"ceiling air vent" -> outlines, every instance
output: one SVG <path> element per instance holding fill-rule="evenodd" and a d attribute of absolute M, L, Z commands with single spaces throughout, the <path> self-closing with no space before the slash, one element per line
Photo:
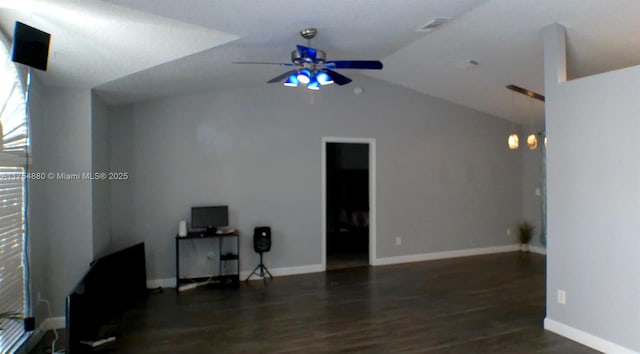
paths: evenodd
<path fill-rule="evenodd" d="M 478 66 L 479 62 L 473 59 L 470 59 L 463 62 L 461 62 L 457 64 L 456 65 L 457 68 L 467 70 L 465 69 L 470 69 L 475 67 Z"/>
<path fill-rule="evenodd" d="M 431 21 L 428 23 L 422 26 L 417 29 L 418 32 L 431 32 L 437 29 L 446 23 L 450 21 L 450 18 L 446 18 L 444 17 L 442 18 L 436 18 Z"/>

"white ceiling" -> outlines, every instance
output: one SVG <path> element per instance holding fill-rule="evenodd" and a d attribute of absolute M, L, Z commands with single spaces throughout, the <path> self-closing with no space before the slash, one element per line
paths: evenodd
<path fill-rule="evenodd" d="M 12 37 L 14 22 L 19 21 L 52 34 L 48 69 L 46 73 L 37 72 L 38 76 L 45 84 L 49 85 L 93 88 L 104 83 L 223 44 L 238 38 L 237 36 L 213 29 L 163 17 L 96 0 L 0 0 L 0 28 L 7 36 Z"/>
<path fill-rule="evenodd" d="M 478 110 L 523 123 L 539 122 L 543 116 L 543 104 L 504 89 L 507 84 L 515 84 L 543 93 L 543 53 L 541 29 L 557 21 L 568 28 L 569 75 L 574 78 L 640 64 L 640 0 L 327 0 L 311 2 L 288 0 L 104 0 L 34 0 L 32 16 L 20 11 L 6 9 L 6 3 L 25 0 L 0 0 L 0 25 L 5 34 L 10 34 L 16 18 L 53 34 L 50 70 L 37 76 L 48 85 L 94 87 L 108 103 L 116 104 L 225 88 L 266 85 L 266 81 L 286 70 L 280 66 L 234 65 L 231 61 L 268 61 L 287 62 L 295 44 L 305 44 L 297 32 L 304 27 L 317 27 L 320 33 L 311 46 L 325 50 L 329 59 L 381 59 L 386 67 L 380 72 L 366 71 L 369 75 Z M 417 28 L 437 17 L 451 17 L 452 21 L 432 33 L 415 32 Z M 478 67 L 465 69 L 459 65 L 470 58 L 479 61 Z M 358 82 L 356 73 L 345 69 L 344 74 L 354 77 L 354 88 Z"/>

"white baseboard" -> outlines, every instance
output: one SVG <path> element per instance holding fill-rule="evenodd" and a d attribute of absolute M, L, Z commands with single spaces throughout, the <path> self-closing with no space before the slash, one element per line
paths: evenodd
<path fill-rule="evenodd" d="M 310 265 L 291 267 L 277 268 L 269 269 L 270 273 L 274 276 L 284 276 L 309 273 L 324 272 L 326 268 L 319 264 Z M 250 275 L 251 271 L 242 271 L 240 274 L 240 279 L 244 280 Z M 254 275 L 250 280 L 257 280 L 262 279 Z"/>
<path fill-rule="evenodd" d="M 39 327 L 45 331 L 50 330 L 57 329 L 61 329 L 66 327 L 66 320 L 64 316 L 59 316 L 61 317 L 53 317 L 45 319 Z"/>
<path fill-rule="evenodd" d="M 504 246 L 499 246 L 471 249 L 447 251 L 428 253 L 392 257 L 378 258 L 373 261 L 374 266 L 417 262 L 434 260 L 452 258 L 482 255 L 519 251 L 519 245 L 506 245 Z"/>
<path fill-rule="evenodd" d="M 269 269 L 269 270 L 273 276 L 284 276 L 311 273 L 322 272 L 326 270 L 320 263 L 315 265 L 310 265 L 291 267 L 277 268 Z M 154 289 L 159 287 L 168 288 L 176 288 L 176 282 L 175 278 L 165 278 L 163 279 L 155 279 L 147 280 L 147 288 Z M 242 281 L 246 279 L 252 271 L 240 271 L 240 280 Z M 262 278 L 254 276 L 252 280 L 260 279 Z"/>
<path fill-rule="evenodd" d="M 640 354 L 640 353 L 634 351 L 596 336 L 572 327 L 545 317 L 544 322 L 544 329 L 560 335 L 604 353 L 627 354 Z"/>
<path fill-rule="evenodd" d="M 530 246 L 529 248 L 532 253 L 534 253 L 542 255 L 546 255 L 546 248 L 539 246 Z"/>
<path fill-rule="evenodd" d="M 166 278 L 162 279 L 155 279 L 147 280 L 147 288 L 150 289 L 155 289 L 159 287 L 166 288 L 175 288 L 176 286 L 176 279 L 174 278 Z"/>
<path fill-rule="evenodd" d="M 66 327 L 66 321 L 64 315 L 59 317 L 54 317 L 45 319 L 31 334 L 29 338 L 21 349 L 23 351 L 18 351 L 18 353 L 29 353 L 41 340 L 44 336 L 47 331 L 56 329 L 62 329 Z M 62 345 L 59 342 L 58 345 Z"/>
<path fill-rule="evenodd" d="M 438 252 L 400 256 L 380 258 L 375 259 L 371 264 L 375 266 L 397 264 L 461 257 L 513 252 L 518 251 L 520 248 L 518 244 L 509 245 L 470 249 Z M 325 267 L 320 264 L 269 269 L 273 276 L 283 276 L 321 272 L 325 271 Z M 151 289 L 159 287 L 168 288 L 176 288 L 176 283 L 175 278 L 166 278 L 162 279 L 152 279 L 147 281 L 147 287 Z M 530 246 L 531 253 L 546 254 L 546 249 L 536 246 Z M 252 271 L 241 271 L 240 278 L 242 280 L 246 279 Z M 252 280 L 260 279 L 259 277 L 253 276 Z"/>

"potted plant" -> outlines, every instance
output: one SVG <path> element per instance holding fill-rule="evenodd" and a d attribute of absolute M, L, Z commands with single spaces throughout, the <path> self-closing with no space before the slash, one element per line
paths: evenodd
<path fill-rule="evenodd" d="M 14 312 L 1 312 L 0 315 L 0 324 L 4 320 L 13 320 L 18 321 L 23 319 L 22 315 L 18 313 Z M 0 326 L 0 330 L 4 329 Z"/>
<path fill-rule="evenodd" d="M 519 235 L 519 239 L 521 244 L 520 248 L 521 252 L 529 252 L 529 242 L 531 241 L 535 227 L 527 222 L 523 221 L 518 225 Z"/>

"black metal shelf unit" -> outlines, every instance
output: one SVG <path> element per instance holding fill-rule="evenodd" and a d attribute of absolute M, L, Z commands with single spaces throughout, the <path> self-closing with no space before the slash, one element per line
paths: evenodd
<path fill-rule="evenodd" d="M 222 234 L 214 233 L 191 233 L 186 236 L 176 236 L 176 289 L 178 293 L 181 286 L 203 281 L 207 279 L 209 284 L 227 287 L 239 287 L 239 281 L 240 265 L 239 252 L 240 248 L 239 243 L 239 234 L 236 230 L 235 232 Z M 216 258 L 218 259 L 218 274 L 213 274 L 209 277 L 187 278 L 181 278 L 180 273 L 180 244 L 183 242 L 194 242 L 206 239 L 218 239 L 218 253 Z M 235 270 L 222 274 L 223 264 L 228 263 L 235 263 Z M 235 247 L 229 248 L 228 242 L 235 242 Z"/>

